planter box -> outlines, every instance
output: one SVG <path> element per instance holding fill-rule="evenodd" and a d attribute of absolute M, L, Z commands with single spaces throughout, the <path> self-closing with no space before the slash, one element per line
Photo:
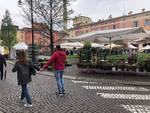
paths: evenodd
<path fill-rule="evenodd" d="M 137 66 L 135 65 L 126 65 L 126 70 L 128 71 L 132 70 L 130 71 L 136 71 L 137 70 Z"/>
<path fill-rule="evenodd" d="M 115 68 L 115 70 L 118 71 L 121 69 L 121 71 L 125 71 L 125 64 L 119 64 L 117 65 L 116 63 Z"/>
<path fill-rule="evenodd" d="M 144 72 L 144 66 L 139 66 L 138 70 L 139 68 L 139 72 Z"/>

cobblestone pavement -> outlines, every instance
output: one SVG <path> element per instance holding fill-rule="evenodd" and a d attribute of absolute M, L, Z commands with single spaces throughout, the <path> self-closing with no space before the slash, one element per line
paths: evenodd
<path fill-rule="evenodd" d="M 25 108 L 21 102 L 20 102 L 18 97 L 19 97 L 21 91 L 21 87 L 17 86 L 16 79 L 16 72 L 15 74 L 11 72 L 12 65 L 8 65 L 7 70 L 7 79 L 2 81 L 0 81 L 0 113 L 150 113 L 150 86 L 135 86 L 118 84 L 112 81 L 88 79 L 81 80 L 71 79 L 65 79 L 66 94 L 62 96 L 59 96 L 55 94 L 56 88 L 56 86 L 54 78 L 49 76 L 45 76 L 37 74 L 36 76 L 32 76 L 33 80 L 29 85 L 29 90 L 33 100 L 33 107 L 31 108 Z"/>
<path fill-rule="evenodd" d="M 149 85 L 150 87 L 150 76 L 146 75 L 119 75 L 103 74 L 99 74 L 87 73 L 83 73 L 78 69 L 76 65 L 72 65 L 74 66 L 70 66 L 66 67 L 65 72 L 64 71 L 65 78 L 72 79 L 85 80 L 83 79 L 97 80 L 114 82 L 123 84 L 138 85 Z M 42 73 L 39 74 L 49 75 L 53 76 L 53 73 L 48 71 L 46 71 Z"/>

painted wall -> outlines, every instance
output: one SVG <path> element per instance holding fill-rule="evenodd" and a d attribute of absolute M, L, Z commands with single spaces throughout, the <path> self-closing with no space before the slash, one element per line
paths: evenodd
<path fill-rule="evenodd" d="M 150 31 L 150 11 L 146 11 L 141 12 L 137 14 L 132 14 L 130 11 L 129 15 L 113 18 L 106 20 L 101 20 L 97 22 L 90 24 L 82 26 L 76 27 L 78 28 L 73 28 L 68 30 L 69 37 L 75 37 L 80 35 L 85 34 L 89 32 L 100 30 L 115 29 L 122 28 L 137 27 L 141 27 L 145 30 L 146 30 Z"/>

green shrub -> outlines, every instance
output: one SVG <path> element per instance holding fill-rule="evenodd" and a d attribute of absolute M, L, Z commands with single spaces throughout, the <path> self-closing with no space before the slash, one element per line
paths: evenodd
<path fill-rule="evenodd" d="M 109 59 L 113 65 L 114 64 L 118 62 L 116 61 L 122 60 L 122 59 L 126 61 L 128 61 L 128 55 L 124 54 L 125 55 L 112 55 L 109 57 L 106 58 Z M 149 59 L 150 59 L 150 54 L 143 53 L 139 53 L 137 56 L 137 63 L 139 64 L 143 64 L 144 62 L 144 60 Z"/>
<path fill-rule="evenodd" d="M 92 47 L 91 42 L 87 41 L 85 41 L 84 44 L 84 48 L 91 48 Z"/>
<path fill-rule="evenodd" d="M 111 55 L 109 58 L 108 56 L 109 62 L 110 60 L 112 64 L 116 64 L 118 61 L 123 60 L 127 61 L 127 57 L 129 57 L 125 54 L 121 55 Z"/>
<path fill-rule="evenodd" d="M 70 55 L 66 58 L 79 58 L 79 55 Z"/>
<path fill-rule="evenodd" d="M 140 53 L 139 52 L 137 61 L 140 65 L 142 63 L 143 65 L 144 61 L 145 60 L 150 58 L 150 54 L 142 53 Z"/>

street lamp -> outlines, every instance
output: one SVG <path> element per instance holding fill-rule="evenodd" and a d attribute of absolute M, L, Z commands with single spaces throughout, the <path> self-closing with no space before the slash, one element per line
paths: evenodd
<path fill-rule="evenodd" d="M 35 62 L 35 57 L 34 44 L 34 33 L 33 26 L 34 22 L 33 17 L 33 0 L 28 0 L 30 1 L 30 5 L 31 15 L 31 23 L 32 37 L 32 62 Z M 22 1 L 20 0 L 18 1 L 18 5 L 22 5 Z"/>

